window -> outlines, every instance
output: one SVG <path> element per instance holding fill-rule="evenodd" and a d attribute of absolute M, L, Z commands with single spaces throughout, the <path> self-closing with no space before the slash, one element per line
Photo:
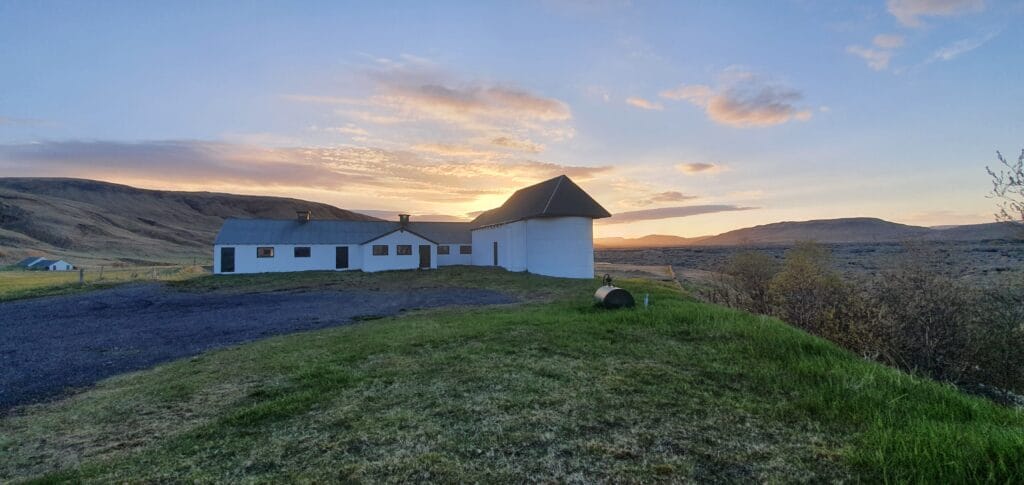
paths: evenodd
<path fill-rule="evenodd" d="M 309 258 L 311 255 L 311 247 L 294 247 L 294 258 Z"/>
<path fill-rule="evenodd" d="M 440 255 L 449 255 L 450 253 L 450 247 L 447 245 L 439 245 L 437 248 L 437 254 Z"/>
<path fill-rule="evenodd" d="M 373 245 L 372 250 L 372 254 L 375 256 L 385 256 L 389 254 L 388 245 Z"/>
<path fill-rule="evenodd" d="M 274 258 L 274 247 L 257 247 L 257 258 Z"/>
<path fill-rule="evenodd" d="M 399 255 L 412 255 L 412 246 L 410 245 L 397 245 L 396 248 L 396 254 Z"/>
<path fill-rule="evenodd" d="M 472 246 L 470 245 L 461 245 L 460 248 L 460 254 L 466 255 L 468 254 L 472 254 Z"/>

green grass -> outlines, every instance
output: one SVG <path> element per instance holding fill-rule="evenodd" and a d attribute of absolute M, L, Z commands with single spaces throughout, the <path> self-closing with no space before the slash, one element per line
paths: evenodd
<path fill-rule="evenodd" d="M 669 285 L 636 281 L 620 282 L 636 294 L 651 293 L 652 308 L 605 312 L 590 305 L 595 282 L 576 282 L 482 270 L 454 269 L 369 275 L 311 274 L 194 279 L 176 285 L 194 291 L 278 290 L 354 284 L 464 286 L 472 282 L 525 295 L 546 295 L 541 301 L 510 306 L 434 310 L 319 331 L 272 338 L 109 379 L 90 390 L 55 403 L 26 407 L 0 421 L 0 482 L 37 478 L 46 481 L 421 481 L 464 482 L 553 481 L 962 482 L 1015 482 L 1024 480 L 1024 415 L 944 386 L 859 359 L 829 343 L 771 319 L 696 302 Z"/>
<path fill-rule="evenodd" d="M 85 268 L 83 283 L 79 283 L 79 271 L 29 271 L 18 269 L 7 269 L 0 271 L 0 301 L 85 292 L 131 282 L 156 281 L 178 281 L 208 274 L 202 268 L 195 266 L 178 266 L 132 267 L 108 267 L 101 270 L 97 267 Z"/>

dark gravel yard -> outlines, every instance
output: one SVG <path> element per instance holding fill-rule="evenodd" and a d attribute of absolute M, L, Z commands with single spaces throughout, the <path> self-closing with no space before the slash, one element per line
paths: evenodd
<path fill-rule="evenodd" d="M 478 305 L 512 303 L 516 298 L 494 291 L 477 289 L 417 289 L 405 291 L 317 291 L 249 293 L 191 293 L 175 291 L 160 285 L 140 285 L 123 287 L 83 294 L 0 303 L 0 413 L 17 405 L 61 395 L 66 389 L 87 386 L 109 376 L 146 368 L 158 363 L 270 336 L 346 324 L 361 318 L 392 315 L 406 310 L 458 305 Z"/>

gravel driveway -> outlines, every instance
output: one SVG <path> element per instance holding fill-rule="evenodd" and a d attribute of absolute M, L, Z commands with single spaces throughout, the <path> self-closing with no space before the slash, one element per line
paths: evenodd
<path fill-rule="evenodd" d="M 85 294 L 0 303 L 0 413 L 17 405 L 61 395 L 66 389 L 87 386 L 107 377 L 210 350 L 276 335 L 346 324 L 359 317 L 392 315 L 405 310 L 458 305 L 478 305 L 512 303 L 515 298 L 494 291 L 474 289 L 418 289 L 406 291 L 317 291 L 232 294 L 178 292 L 159 285 L 123 286 Z"/>

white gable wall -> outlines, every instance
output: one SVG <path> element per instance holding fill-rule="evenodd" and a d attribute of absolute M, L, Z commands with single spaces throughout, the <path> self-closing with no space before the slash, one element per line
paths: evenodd
<path fill-rule="evenodd" d="M 321 270 L 335 270 L 336 256 L 336 247 L 345 246 L 349 248 L 349 269 L 360 269 L 362 256 L 360 246 L 356 245 L 214 245 L 214 274 L 221 274 L 221 247 L 235 247 L 235 270 L 232 274 Z M 274 247 L 274 258 L 257 258 L 257 247 Z M 311 247 L 310 258 L 294 258 L 294 247 Z"/>
<path fill-rule="evenodd" d="M 405 269 L 415 269 L 419 267 L 419 245 L 429 245 L 431 249 L 431 268 L 436 268 L 438 263 L 435 244 L 411 232 L 400 230 L 364 244 L 361 249 L 363 265 L 362 270 L 369 272 Z M 375 245 L 387 245 L 389 248 L 387 256 L 374 256 L 371 249 Z M 397 245 L 412 245 L 412 255 L 397 255 Z"/>
<path fill-rule="evenodd" d="M 68 271 L 73 269 L 72 265 L 62 260 L 60 260 L 51 264 L 47 269 L 51 271 Z"/>
<path fill-rule="evenodd" d="M 535 218 L 526 221 L 526 240 L 528 272 L 544 275 L 571 278 L 594 278 L 593 220 L 585 217 L 557 217 L 555 218 Z"/>

